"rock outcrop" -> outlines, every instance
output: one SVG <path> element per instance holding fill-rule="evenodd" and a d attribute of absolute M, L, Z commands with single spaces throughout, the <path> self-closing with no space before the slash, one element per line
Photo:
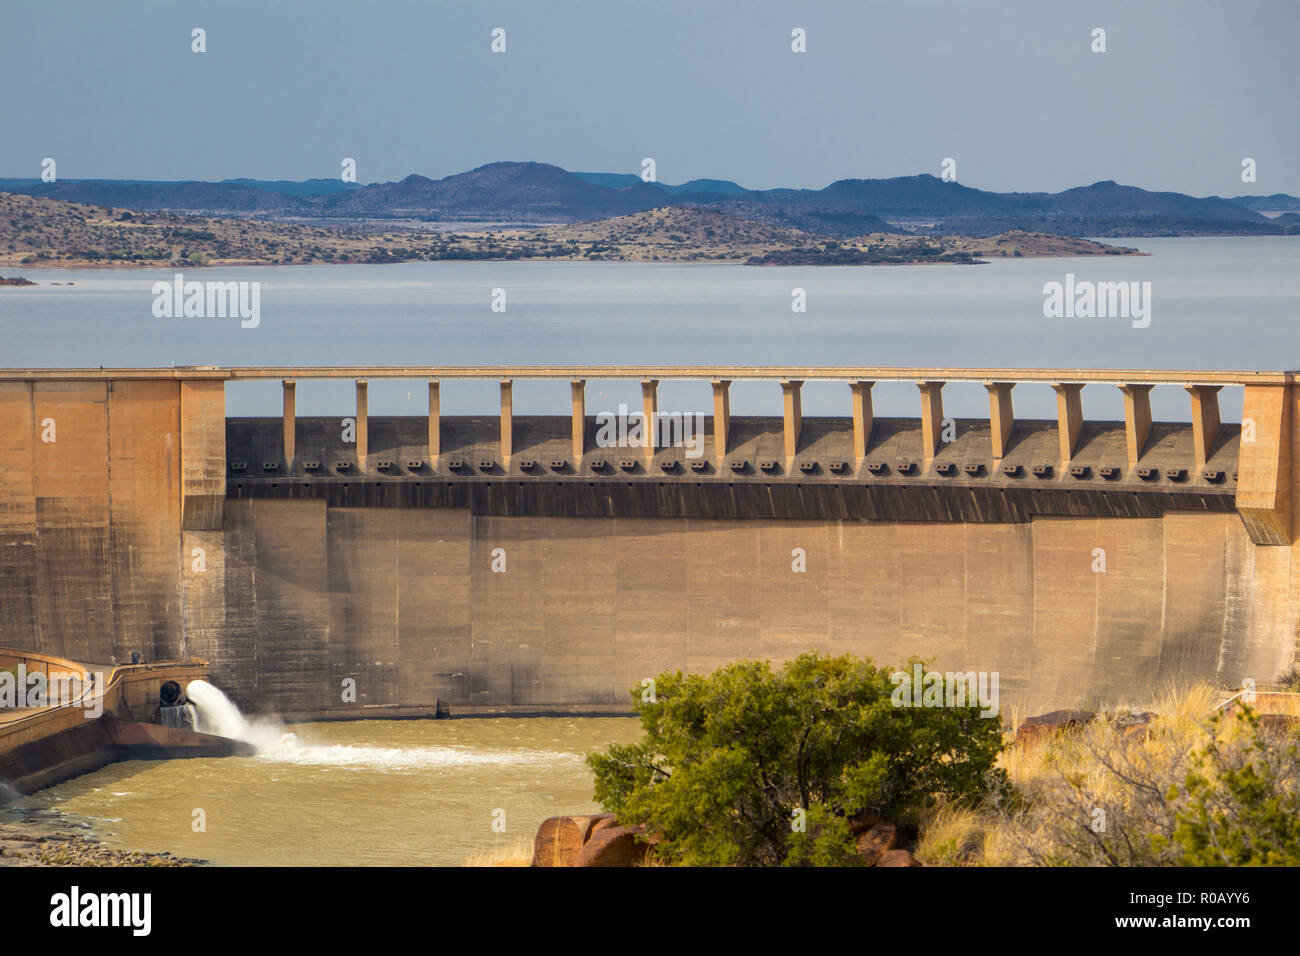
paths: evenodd
<path fill-rule="evenodd" d="M 649 848 L 648 844 L 640 839 L 641 830 L 614 825 L 604 827 L 593 833 L 582 848 L 575 865 L 582 867 L 626 867 L 642 865 Z"/>
<path fill-rule="evenodd" d="M 541 824 L 535 837 L 532 867 L 610 867 L 637 866 L 644 862 L 652 841 L 645 836 L 644 827 L 626 827 L 619 825 L 613 814 L 556 816 L 549 818 Z"/>
<path fill-rule="evenodd" d="M 572 815 L 551 817 L 542 822 L 535 837 L 532 867 L 565 867 L 577 865 L 577 861 L 595 826 L 604 821 L 613 821 L 613 815 Z"/>
<path fill-rule="evenodd" d="M 897 844 L 898 834 L 897 828 L 894 824 L 887 822 L 880 822 L 865 831 L 857 838 L 856 846 L 859 856 L 870 866 L 878 865 L 884 856 L 890 851 L 894 850 Z"/>
<path fill-rule="evenodd" d="M 1096 718 L 1096 714 L 1090 711 L 1072 710 L 1057 710 L 1049 713 L 1029 718 L 1022 723 L 1016 732 L 1016 744 L 1022 746 L 1031 746 L 1036 745 L 1053 736 L 1066 730 L 1089 723 Z"/>

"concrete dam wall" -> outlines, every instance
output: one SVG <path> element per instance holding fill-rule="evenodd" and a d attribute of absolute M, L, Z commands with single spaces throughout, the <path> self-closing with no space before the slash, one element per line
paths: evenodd
<path fill-rule="evenodd" d="M 999 671 L 1004 709 L 1143 700 L 1174 681 L 1274 681 L 1295 663 L 1300 572 L 1293 561 L 1297 388 L 1290 373 L 1172 373 L 985 370 L 184 370 L 0 370 L 0 497 L 0 644 L 85 661 L 199 657 L 210 662 L 212 679 L 245 709 L 306 717 L 626 711 L 629 688 L 666 669 L 705 671 L 738 658 L 784 659 L 806 650 L 861 654 L 891 665 L 916 654 L 940 670 Z M 699 447 L 603 448 L 597 419 L 584 413 L 585 377 L 640 377 L 647 415 L 657 411 L 654 374 L 712 378 L 715 404 Z M 503 378 L 500 416 L 451 418 L 439 414 L 439 380 L 474 375 Z M 358 377 L 357 410 L 348 419 L 296 417 L 296 378 Z M 369 417 L 366 377 L 430 378 L 428 417 Z M 226 418 L 225 383 L 242 378 L 285 379 L 283 416 L 271 419 Z M 514 416 L 512 377 L 569 378 L 572 416 Z M 782 382 L 782 417 L 732 418 L 727 394 L 731 378 L 766 378 Z M 870 407 L 872 380 L 920 379 L 919 419 L 876 419 Z M 846 418 L 803 418 L 799 382 L 816 376 L 849 381 Z M 988 383 L 990 418 L 952 421 L 942 415 L 942 383 L 951 379 Z M 1058 421 L 1015 421 L 1010 392 L 1017 382 L 1047 382 L 1058 389 Z M 1125 422 L 1085 422 L 1078 397 L 1086 384 L 1124 388 Z M 1192 424 L 1150 422 L 1148 393 L 1155 384 L 1187 387 Z M 1243 424 L 1219 423 L 1217 389 L 1245 385 Z"/>

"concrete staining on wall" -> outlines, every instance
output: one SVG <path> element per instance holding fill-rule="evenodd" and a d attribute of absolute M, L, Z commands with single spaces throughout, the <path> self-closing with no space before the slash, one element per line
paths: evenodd
<path fill-rule="evenodd" d="M 54 381 L 30 383 L 0 381 L 0 600 L 0 644 L 96 663 L 126 662 L 134 649 L 152 660 L 176 655 L 181 631 L 180 582 L 177 549 L 180 531 L 180 430 L 178 383 L 147 381 Z"/>
<path fill-rule="evenodd" d="M 208 660 L 226 692 L 255 708 L 303 713 L 356 710 L 340 701 L 341 679 L 356 678 L 361 707 L 428 708 L 436 699 L 454 712 L 622 711 L 631 688 L 666 669 L 705 672 L 740 657 L 782 660 L 806 650 L 864 655 L 892 664 L 917 654 L 941 669 L 1000 671 L 1003 703 L 1036 709 L 1099 701 L 1145 701 L 1157 687 L 1202 678 L 1272 680 L 1289 666 L 1294 629 L 1272 604 L 1288 578 L 1289 549 L 1255 548 L 1235 515 L 1168 515 L 1159 519 L 1037 519 L 1023 524 L 936 523 L 472 516 L 466 509 L 327 508 L 322 501 L 229 501 L 221 581 L 212 565 L 200 586 L 225 590 L 225 627 L 189 630 L 189 651 Z M 1106 572 L 1092 571 L 1095 548 L 1106 551 Z M 792 571 L 795 548 L 806 553 L 806 572 Z"/>
<path fill-rule="evenodd" d="M 1004 709 L 1145 700 L 1171 682 L 1199 679 L 1270 681 L 1289 669 L 1295 657 L 1297 608 L 1292 495 L 1296 389 L 1287 384 L 1245 401 L 1262 447 L 1240 457 L 1241 480 L 1141 483 L 1127 466 L 1124 428 L 1087 423 L 1066 460 L 1125 466 L 1120 479 L 1073 479 L 1062 470 L 1039 491 L 1028 474 L 1004 476 L 1000 462 L 1058 460 L 1053 423 L 1021 423 L 997 460 L 988 456 L 988 423 L 958 423 L 957 439 L 938 448 L 932 462 L 958 464 L 956 477 L 868 475 L 864 464 L 906 457 L 925 440 L 914 426 L 882 420 L 857 456 L 851 422 L 808 420 L 796 456 L 821 462 L 811 475 L 784 454 L 782 420 L 728 420 L 732 440 L 705 472 L 664 473 L 655 455 L 623 474 L 613 454 L 586 446 L 575 460 L 568 419 L 515 421 L 509 457 L 489 438 L 496 419 L 442 421 L 438 465 L 431 469 L 424 419 L 372 420 L 365 457 L 337 444 L 337 419 L 297 422 L 295 453 L 281 454 L 279 420 L 224 420 L 224 381 L 170 380 L 0 381 L 0 464 L 0 644 L 94 662 L 198 656 L 211 662 L 212 679 L 245 709 L 299 716 L 386 716 L 435 712 L 618 712 L 628 709 L 628 689 L 666 669 L 705 671 L 739 658 L 784 659 L 805 650 L 861 654 L 891 665 L 916 654 L 941 669 L 999 671 Z M 1192 426 L 1147 425 L 1141 463 L 1194 469 Z M 1205 459 L 1230 476 L 1238 466 L 1237 431 L 1225 428 Z M 566 458 L 562 473 L 525 474 L 521 461 Z M 769 455 L 782 464 L 771 476 L 752 467 Z M 592 472 L 598 454 L 614 462 L 610 475 Z M 977 457 L 989 465 L 977 478 L 962 473 Z M 752 466 L 743 477 L 727 467 L 738 456 Z M 847 475 L 825 470 L 840 457 L 852 464 Z M 453 457 L 472 463 L 463 474 L 448 472 Z M 356 681 L 356 701 L 344 698 L 346 679 Z M 403 474 L 376 470 L 391 458 Z"/>

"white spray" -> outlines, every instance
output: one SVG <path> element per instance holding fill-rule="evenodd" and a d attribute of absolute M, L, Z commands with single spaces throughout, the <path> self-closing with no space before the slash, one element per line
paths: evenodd
<path fill-rule="evenodd" d="M 204 680 L 194 680 L 187 685 L 187 695 L 196 708 L 196 731 L 246 741 L 255 747 L 257 759 L 285 763 L 346 769 L 406 772 L 424 770 L 458 771 L 472 765 L 552 765 L 557 759 L 582 761 L 582 754 L 557 755 L 549 752 L 516 749 L 492 750 L 462 746 L 383 747 L 320 743 L 302 740 L 273 718 L 255 718 L 251 723 L 221 690 Z"/>
<path fill-rule="evenodd" d="M 219 689 L 206 681 L 199 679 L 188 683 L 186 690 L 189 700 L 195 705 L 197 713 L 195 729 L 200 732 L 234 739 L 247 740 L 251 730 L 250 725 L 237 708 Z"/>

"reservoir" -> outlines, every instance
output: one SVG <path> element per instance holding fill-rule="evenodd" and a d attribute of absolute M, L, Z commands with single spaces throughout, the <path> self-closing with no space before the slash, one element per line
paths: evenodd
<path fill-rule="evenodd" d="M 0 290 L 0 367 L 439 365 L 777 365 L 1272 369 L 1296 365 L 1295 303 L 1300 300 L 1300 237 L 1108 239 L 1147 252 L 1147 256 L 1008 259 L 977 265 L 770 268 L 725 264 L 530 262 L 451 262 L 190 269 L 185 280 L 260 283 L 260 323 L 247 329 L 235 318 L 157 318 L 153 311 L 155 282 L 173 283 L 176 270 L 26 270 L 38 286 Z M 1081 282 L 1151 282 L 1151 324 L 1143 329 L 1116 318 L 1045 318 L 1044 284 L 1065 282 L 1068 273 Z M 378 415 L 422 414 L 426 401 L 422 382 L 372 382 L 369 412 Z M 353 404 L 351 382 L 304 382 L 298 393 L 299 415 L 341 414 Z M 281 404 L 278 382 L 239 384 L 228 389 L 227 412 L 231 416 L 277 415 Z M 495 382 L 444 383 L 443 415 L 482 414 L 496 408 Z M 567 414 L 568 387 L 521 381 L 515 401 L 535 414 Z M 757 383 L 737 383 L 731 398 L 734 414 L 780 414 L 780 390 Z M 805 415 L 843 415 L 848 389 L 841 383 L 809 383 L 802 398 Z M 707 413 L 712 407 L 707 383 L 665 382 L 660 407 Z M 589 413 L 641 403 L 637 383 L 591 381 Z M 881 383 L 875 394 L 877 415 L 914 415 L 917 390 L 909 383 Z M 978 384 L 953 384 L 944 397 L 950 414 L 983 416 L 988 396 Z M 1045 385 L 1017 391 L 1016 410 L 1024 417 L 1055 417 L 1055 396 Z M 1187 398 L 1174 389 L 1156 389 L 1152 413 L 1160 420 L 1187 420 Z M 1117 390 L 1093 390 L 1087 411 L 1095 419 L 1122 420 L 1122 399 Z M 1225 421 L 1240 414 L 1240 391 L 1229 388 L 1222 397 Z M 805 290 L 806 312 L 792 312 L 794 289 Z M 505 291 L 505 312 L 491 310 L 497 289 Z"/>

